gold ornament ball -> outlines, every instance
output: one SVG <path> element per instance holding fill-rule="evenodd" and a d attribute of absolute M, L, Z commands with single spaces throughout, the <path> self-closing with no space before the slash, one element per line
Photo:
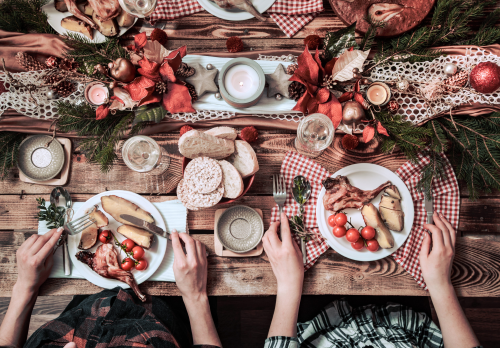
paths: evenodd
<path fill-rule="evenodd" d="M 109 63 L 108 68 L 109 66 L 110 75 L 117 80 L 121 82 L 127 83 L 132 81 L 135 77 L 136 70 L 133 64 L 128 60 L 124 58 L 119 58 L 113 62 Z"/>
<path fill-rule="evenodd" d="M 346 102 L 343 108 L 343 122 L 344 124 L 349 126 L 361 121 L 361 120 L 365 118 L 365 114 L 364 110 L 360 104 L 356 101 L 349 101 L 347 102 Z"/>
<path fill-rule="evenodd" d="M 369 79 L 365 78 L 363 78 L 362 80 L 361 78 L 360 84 L 364 85 L 368 85 L 372 83 L 371 82 Z"/>
<path fill-rule="evenodd" d="M 352 74 L 356 74 L 359 73 L 359 68 L 353 68 L 352 72 L 354 73 Z"/>

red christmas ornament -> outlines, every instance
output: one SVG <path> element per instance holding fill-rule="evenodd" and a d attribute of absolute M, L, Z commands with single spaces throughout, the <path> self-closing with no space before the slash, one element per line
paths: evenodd
<path fill-rule="evenodd" d="M 249 143 L 256 141 L 258 137 L 258 132 L 256 128 L 252 126 L 248 126 L 248 127 L 243 128 L 241 132 L 240 131 L 240 136 L 243 140 L 248 142 Z"/>
<path fill-rule="evenodd" d="M 233 53 L 243 51 L 243 43 L 241 39 L 238 37 L 234 36 L 229 38 L 228 38 L 226 42 L 226 46 L 228 50 L 228 52 Z"/>
<path fill-rule="evenodd" d="M 490 62 L 482 62 L 472 69 L 470 76 L 470 81 L 471 85 L 477 92 L 484 93 L 491 93 L 497 90 L 500 86 L 500 67 L 494 63 Z"/>
<path fill-rule="evenodd" d="M 342 146 L 347 150 L 352 150 L 356 148 L 359 144 L 359 140 L 358 137 L 355 136 L 350 134 L 345 134 L 342 139 Z"/>
<path fill-rule="evenodd" d="M 58 60 L 58 58 L 54 56 L 51 56 L 46 59 L 45 64 L 50 68 L 58 67 L 57 66 L 59 58 Z"/>
<path fill-rule="evenodd" d="M 400 107 L 400 106 L 395 100 L 391 100 L 389 103 L 388 107 L 389 111 L 394 112 L 396 112 Z"/>
<path fill-rule="evenodd" d="M 310 35 L 304 38 L 304 43 L 310 50 L 314 50 L 320 46 L 322 41 L 320 37 L 317 35 Z"/>
<path fill-rule="evenodd" d="M 181 127 L 180 132 L 180 136 L 181 136 L 188 132 L 189 131 L 195 129 L 193 128 L 192 127 L 188 125 L 185 125 Z"/>
<path fill-rule="evenodd" d="M 162 30 L 157 28 L 155 28 L 152 32 L 150 36 L 150 40 L 153 41 L 157 41 L 162 45 L 166 45 L 168 41 L 168 37 L 166 33 Z"/>

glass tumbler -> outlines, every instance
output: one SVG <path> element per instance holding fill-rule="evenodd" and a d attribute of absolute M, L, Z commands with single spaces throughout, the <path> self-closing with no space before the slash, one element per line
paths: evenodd
<path fill-rule="evenodd" d="M 161 175 L 168 169 L 170 162 L 170 158 L 166 150 L 162 147 L 153 139 L 149 137 L 140 135 L 129 138 L 123 145 L 122 150 L 122 156 L 125 163 L 129 168 L 137 172 L 145 172 L 151 175 Z"/>
<path fill-rule="evenodd" d="M 335 132 L 335 129 L 331 120 L 326 115 L 317 113 L 304 117 L 299 124 L 297 131 L 297 136 L 295 140 L 295 148 L 299 153 L 312 158 L 320 156 L 326 148 L 330 146 L 333 140 Z"/>

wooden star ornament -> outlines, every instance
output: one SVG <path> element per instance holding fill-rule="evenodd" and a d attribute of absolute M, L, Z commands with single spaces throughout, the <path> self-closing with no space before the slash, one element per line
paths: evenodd
<path fill-rule="evenodd" d="M 273 74 L 265 74 L 266 83 L 269 85 L 267 95 L 268 97 L 272 97 L 277 94 L 281 94 L 284 97 L 289 98 L 288 86 L 293 82 L 288 80 L 292 75 L 287 75 L 284 66 L 281 64 L 279 64 Z"/>
<path fill-rule="evenodd" d="M 217 69 L 208 70 L 199 63 L 194 63 L 189 65 L 194 68 L 196 72 L 193 76 L 186 78 L 185 81 L 193 85 L 195 89 L 198 96 L 199 97 L 208 92 L 216 93 L 216 92 L 220 91 L 215 83 L 215 79 L 217 75 L 218 71 Z"/>

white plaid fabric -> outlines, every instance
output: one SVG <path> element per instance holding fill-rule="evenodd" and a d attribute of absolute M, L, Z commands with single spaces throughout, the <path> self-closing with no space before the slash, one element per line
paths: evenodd
<path fill-rule="evenodd" d="M 204 10 L 204 8 L 199 4 L 197 0 L 158 0 L 156 8 L 152 15 L 150 17 L 150 21 L 153 23 L 159 20 L 173 20 L 182 17 L 190 15 Z"/>

